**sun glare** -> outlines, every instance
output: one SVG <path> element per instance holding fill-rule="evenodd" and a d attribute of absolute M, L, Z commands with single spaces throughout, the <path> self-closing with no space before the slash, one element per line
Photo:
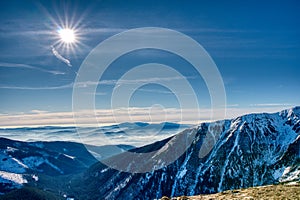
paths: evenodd
<path fill-rule="evenodd" d="M 65 28 L 67 29 L 60 29 L 58 32 L 61 39 L 64 43 L 74 43 L 76 38 L 75 39 L 75 34 L 73 30 L 71 29 Z"/>

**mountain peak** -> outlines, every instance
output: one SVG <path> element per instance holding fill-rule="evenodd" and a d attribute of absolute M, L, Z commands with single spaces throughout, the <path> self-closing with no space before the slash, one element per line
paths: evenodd
<path fill-rule="evenodd" d="M 286 117 L 290 119 L 292 118 L 296 118 L 300 117 L 300 106 L 297 106 L 295 107 L 281 111 L 280 114 L 281 116 Z"/>
<path fill-rule="evenodd" d="M 300 106 L 295 106 L 297 107 L 294 107 L 290 109 L 292 112 L 298 116 L 300 115 Z"/>
<path fill-rule="evenodd" d="M 102 188 L 95 194 L 98 198 L 105 196 L 109 199 L 120 199 L 127 198 L 130 193 L 131 199 L 138 198 L 149 199 L 160 198 L 164 195 L 173 196 L 204 194 L 212 193 L 240 188 L 246 188 L 252 186 L 258 186 L 288 181 L 295 181 L 300 180 L 299 151 L 300 140 L 299 135 L 300 126 L 299 107 L 295 107 L 290 109 L 275 113 L 260 113 L 244 115 L 234 119 L 210 123 L 203 123 L 198 126 L 196 134 L 191 139 L 193 140 L 182 155 L 175 161 L 168 165 L 160 169 L 145 173 L 132 173 L 122 172 L 112 169 L 106 170 L 107 166 L 100 164 L 96 166 L 85 174 L 85 180 L 84 185 L 90 188 Z M 173 155 L 180 146 L 176 145 L 175 151 L 173 147 L 176 142 L 176 138 L 179 140 L 188 139 L 195 129 L 191 128 L 184 131 L 165 141 L 159 143 L 161 148 L 155 155 L 158 159 L 162 155 Z M 158 146 L 156 142 L 145 147 L 140 147 L 138 152 L 147 152 L 154 149 Z M 142 161 L 142 164 L 152 162 L 152 160 L 148 161 L 143 154 L 133 162 L 135 167 L 139 164 L 135 161 Z M 129 163 L 129 168 L 132 164 L 126 160 L 125 155 L 121 154 L 113 160 Z M 107 177 L 112 177 L 113 182 L 107 181 Z M 160 160 L 159 164 L 165 161 Z M 81 188 L 75 185 L 74 188 Z"/>

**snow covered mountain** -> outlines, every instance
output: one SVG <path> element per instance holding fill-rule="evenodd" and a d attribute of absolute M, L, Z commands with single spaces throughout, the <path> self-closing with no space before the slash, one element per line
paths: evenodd
<path fill-rule="evenodd" d="M 40 175 L 53 176 L 77 174 L 85 170 L 98 161 L 88 152 L 83 144 L 68 142 L 23 142 L 11 140 L 4 138 L 0 138 L 0 192 L 3 193 L 15 188 L 20 188 L 25 183 L 34 182 L 38 181 Z"/>
<path fill-rule="evenodd" d="M 244 188 L 288 181 L 300 181 L 300 106 L 295 108 L 271 114 L 249 114 L 230 120 L 226 120 L 214 123 L 202 123 L 197 127 L 189 129 L 169 138 L 131 151 L 138 153 L 151 151 L 155 149 L 164 149 L 156 154 L 160 154 L 175 150 L 176 140 L 190 139 L 190 135 L 193 135 L 192 141 L 185 153 L 171 164 L 160 169 L 145 173 L 128 173 L 109 168 L 102 163 L 98 163 L 94 165 L 84 174 L 70 185 L 68 192 L 80 199 L 149 199 L 160 198 L 165 195 L 169 196 L 194 195 L 204 193 L 214 193 L 230 189 Z M 121 154 L 111 158 L 112 162 L 126 162 L 125 154 Z M 150 161 L 142 155 L 137 159 L 143 160 L 145 165 Z M 208 144 L 212 144 L 214 148 L 204 148 L 202 147 Z M 219 133 L 212 136 L 217 126 Z M 135 162 L 127 163 L 128 167 L 135 164 Z"/>
<path fill-rule="evenodd" d="M 0 188 L 2 193 L 24 185 L 49 191 L 57 196 L 70 196 L 76 199 L 152 199 L 164 196 L 173 196 L 205 194 L 213 193 L 231 189 L 244 188 L 290 181 L 300 181 L 300 106 L 295 108 L 272 114 L 250 114 L 230 120 L 225 120 L 212 123 L 203 123 L 196 127 L 186 129 L 178 134 L 148 145 L 133 149 L 129 146 L 120 147 L 138 155 L 135 161 L 130 160 L 125 152 L 109 158 L 105 157 L 106 151 L 110 151 L 110 146 L 102 147 L 89 146 L 89 150 L 100 153 L 106 163 L 121 163 L 133 169 L 141 168 L 156 160 L 165 154 L 171 156 L 184 148 L 185 152 L 170 164 L 161 168 L 161 163 L 151 171 L 146 173 L 134 173 L 122 172 L 111 168 L 99 162 L 86 150 L 83 144 L 71 142 L 23 142 L 0 138 Z M 156 151 L 153 157 L 149 158 L 146 153 Z M 110 126 L 107 130 L 117 130 Z M 174 124 L 169 124 L 171 130 Z M 183 144 L 188 144 L 186 150 Z"/>
<path fill-rule="evenodd" d="M 145 141 L 142 136 L 147 137 L 146 133 L 157 132 L 158 129 L 162 131 L 151 139 L 168 137 L 175 134 L 175 132 L 187 126 L 174 123 L 152 124 L 138 122 L 134 123 L 125 123 L 116 125 L 106 126 L 98 128 L 92 127 L 79 128 L 84 131 L 86 141 L 89 140 L 97 143 L 103 137 L 103 133 L 113 141 L 116 145 L 109 145 L 97 146 L 89 144 L 80 144 L 73 141 L 81 141 L 75 127 L 53 127 L 49 126 L 29 128 L 30 127 L 20 128 L 16 128 L 0 129 L 0 194 L 4 193 L 16 188 L 21 188 L 24 184 L 50 188 L 48 182 L 52 182 L 52 177 L 56 181 L 68 181 L 73 176 L 86 170 L 93 164 L 102 159 L 118 154 L 136 147 L 129 145 L 115 143 L 119 141 L 122 142 L 130 141 L 132 137 L 139 136 L 141 145 Z M 128 138 L 121 140 L 117 138 Z M 54 191 L 58 188 L 52 188 Z M 67 176 L 62 178 L 60 176 Z"/>

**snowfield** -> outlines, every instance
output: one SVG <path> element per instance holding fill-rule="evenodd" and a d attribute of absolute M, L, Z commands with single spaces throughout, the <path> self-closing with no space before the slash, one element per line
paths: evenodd
<path fill-rule="evenodd" d="M 26 179 L 25 178 L 24 179 L 22 174 L 10 173 L 11 172 L 0 171 L 0 182 L 5 183 L 13 183 L 13 184 L 18 186 L 18 185 L 20 186 L 25 183 L 28 183 Z"/>

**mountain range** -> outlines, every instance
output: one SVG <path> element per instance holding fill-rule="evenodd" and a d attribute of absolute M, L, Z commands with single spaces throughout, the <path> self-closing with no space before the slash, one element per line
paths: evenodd
<path fill-rule="evenodd" d="M 96 127 L 73 127 L 53 126 L 31 127 L 7 128 L 0 128 L 0 137 L 8 138 L 14 140 L 19 140 L 28 142 L 43 141 L 65 141 L 83 143 L 88 145 L 101 146 L 108 145 L 107 143 L 103 143 L 103 138 L 109 138 L 109 145 L 116 145 L 123 144 L 138 147 L 166 138 L 179 132 L 191 126 L 191 125 L 173 123 L 169 122 L 160 123 L 156 124 L 156 123 L 151 124 L 143 122 L 137 122 L 133 123 L 125 123 Z"/>
<path fill-rule="evenodd" d="M 265 113 L 244 115 L 230 120 L 225 120 L 209 123 L 202 123 L 159 141 L 137 148 L 125 146 L 125 151 L 109 157 L 105 157 L 99 162 L 82 146 L 78 147 L 79 143 L 63 142 L 55 142 L 53 143 L 64 148 L 51 148 L 47 145 L 52 143 L 43 142 L 25 143 L 5 139 L 1 139 L 1 163 L 16 163 L 8 165 L 2 164 L 0 177 L 3 183 L 7 174 L 20 176 L 15 179 L 11 178 L 13 182 L 19 178 L 19 185 L 27 185 L 41 189 L 47 188 L 56 195 L 72 196 L 76 199 L 156 199 L 165 196 L 190 196 L 200 194 L 210 194 L 224 191 L 285 182 L 300 181 L 300 106 L 272 114 Z M 37 153 L 44 159 L 43 164 L 36 166 L 26 158 L 36 156 Z M 72 148 L 81 148 L 80 152 L 71 153 Z M 59 180 L 61 187 L 56 187 L 55 180 Z M 51 174 L 51 185 L 46 183 Z M 126 168 L 121 170 L 117 168 L 121 165 Z M 132 160 L 131 154 L 136 155 Z M 25 157 L 24 151 L 28 153 Z M 5 192 L 2 185 L 1 190 Z"/>

